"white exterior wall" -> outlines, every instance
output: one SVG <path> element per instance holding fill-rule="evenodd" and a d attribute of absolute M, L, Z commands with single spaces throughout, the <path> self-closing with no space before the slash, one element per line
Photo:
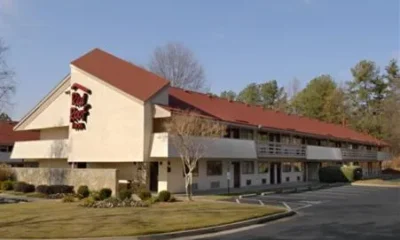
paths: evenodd
<path fill-rule="evenodd" d="M 70 81 L 68 77 L 68 79 L 63 81 L 60 85 L 56 87 L 55 92 L 41 105 L 30 113 L 30 119 L 21 125 L 18 129 L 24 130 L 28 130 L 50 128 L 64 126 L 68 126 L 69 122 L 69 112 L 71 100 L 70 95 L 64 94 L 70 85 Z"/>
<path fill-rule="evenodd" d="M 166 190 L 177 193 L 178 192 L 184 192 L 185 189 L 182 163 L 180 159 L 169 159 L 169 160 L 163 160 L 161 165 L 159 165 L 159 174 L 158 191 Z M 201 159 L 199 162 L 199 173 L 198 177 L 193 177 L 193 183 L 198 185 L 196 190 L 211 190 L 211 182 L 219 182 L 221 190 L 226 189 L 228 185 L 227 176 L 228 169 L 230 169 L 230 183 L 229 181 L 230 188 L 233 188 L 234 181 L 233 168 L 230 162 L 239 160 L 222 160 L 222 175 L 216 176 L 207 176 L 207 161 L 215 161 L 217 160 Z M 272 170 L 270 165 L 268 173 L 258 173 L 258 160 L 252 160 L 255 165 L 254 174 L 243 174 L 243 169 L 242 165 L 245 160 L 240 160 L 241 170 L 241 174 L 240 179 L 241 183 L 241 187 L 247 187 L 247 180 L 251 180 L 251 185 L 248 187 L 270 184 L 270 173 Z M 282 172 L 281 177 L 282 183 L 286 183 L 286 177 L 290 178 L 290 182 L 298 182 L 303 181 L 303 170 L 295 173 L 292 167 L 292 172 Z M 167 173 L 168 167 L 168 161 L 170 162 L 171 172 Z M 262 179 L 266 179 L 266 184 L 262 184 Z M 296 179 L 300 176 L 300 181 Z"/>
<path fill-rule="evenodd" d="M 106 83 L 71 66 L 71 84 L 78 83 L 90 89 L 92 93 L 89 97 L 88 102 L 92 107 L 89 111 L 88 121 L 86 125 L 86 130 L 78 131 L 70 127 L 70 150 L 69 161 L 74 162 L 124 162 L 143 161 L 145 154 L 145 146 L 146 138 L 145 134 L 149 134 L 152 132 L 146 132 L 145 121 L 145 107 L 143 103 L 114 88 Z"/>

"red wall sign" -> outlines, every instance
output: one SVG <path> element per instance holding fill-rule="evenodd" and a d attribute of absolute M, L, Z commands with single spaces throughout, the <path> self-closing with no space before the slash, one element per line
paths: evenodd
<path fill-rule="evenodd" d="M 72 128 L 78 130 L 84 130 L 86 129 L 87 119 L 91 106 L 88 102 L 88 97 L 91 93 L 91 90 L 90 90 L 83 86 L 77 83 L 74 83 L 71 88 L 73 90 L 72 95 L 72 103 L 71 101 L 72 106 L 70 110 L 70 121 L 72 124 Z"/>

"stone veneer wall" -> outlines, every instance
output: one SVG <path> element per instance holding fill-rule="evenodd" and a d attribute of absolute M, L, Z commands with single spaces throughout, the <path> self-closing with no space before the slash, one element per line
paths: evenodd
<path fill-rule="evenodd" d="M 116 195 L 118 188 L 118 169 L 78 169 L 56 168 L 13 168 L 14 175 L 17 181 L 23 181 L 36 186 L 41 185 L 69 185 L 74 186 L 75 192 L 82 185 L 87 185 L 90 190 L 99 190 L 102 188 L 111 188 L 113 195 Z"/>

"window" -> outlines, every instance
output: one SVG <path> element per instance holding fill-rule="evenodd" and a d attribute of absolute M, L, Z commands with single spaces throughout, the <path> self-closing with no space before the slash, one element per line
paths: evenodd
<path fill-rule="evenodd" d="M 269 169 L 269 163 L 265 162 L 258 162 L 258 173 L 268 173 Z"/>
<path fill-rule="evenodd" d="M 198 162 L 196 162 L 196 166 L 194 170 L 192 172 L 192 176 L 194 177 L 198 177 L 199 173 L 198 171 L 199 167 L 198 166 Z M 189 170 L 186 164 L 185 165 L 185 170 L 187 174 Z M 184 172 L 183 175 L 184 177 Z"/>
<path fill-rule="evenodd" d="M 0 146 L 0 152 L 8 152 L 8 146 Z"/>
<path fill-rule="evenodd" d="M 299 162 L 295 162 L 297 163 L 293 163 L 293 168 L 294 172 L 301 172 L 302 170 L 302 164 Z"/>
<path fill-rule="evenodd" d="M 252 161 L 244 161 L 242 165 L 242 170 L 243 168 L 242 173 L 245 174 L 254 174 L 254 162 Z"/>
<path fill-rule="evenodd" d="M 249 179 L 246 180 L 246 184 L 247 186 L 251 185 L 252 181 Z"/>
<path fill-rule="evenodd" d="M 291 172 L 291 164 L 289 163 L 283 163 L 283 166 L 282 171 L 285 172 Z"/>
<path fill-rule="evenodd" d="M 78 162 L 76 166 L 76 168 L 80 169 L 87 168 L 87 163 L 85 162 Z"/>
<path fill-rule="evenodd" d="M 354 167 L 355 166 L 359 166 L 361 164 L 358 162 L 353 162 Z"/>
<path fill-rule="evenodd" d="M 251 129 L 240 129 L 240 139 L 244 139 L 253 140 L 253 130 Z"/>
<path fill-rule="evenodd" d="M 266 184 L 267 182 L 267 181 L 264 177 L 262 180 L 262 184 Z"/>
<path fill-rule="evenodd" d="M 207 164 L 207 175 L 210 176 L 215 176 L 222 175 L 222 161 L 208 161 Z"/>

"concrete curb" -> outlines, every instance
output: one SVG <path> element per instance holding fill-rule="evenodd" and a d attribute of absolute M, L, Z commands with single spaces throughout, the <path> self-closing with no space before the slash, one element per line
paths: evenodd
<path fill-rule="evenodd" d="M 254 194 L 245 194 L 237 196 L 240 198 L 238 199 L 240 199 L 248 197 L 253 197 L 259 195 L 256 193 L 252 193 Z"/>
<path fill-rule="evenodd" d="M 149 235 L 141 236 L 137 236 L 136 239 L 143 240 L 147 240 L 152 239 L 161 240 L 175 238 L 183 237 L 187 237 L 206 234 L 224 231 L 234 229 L 240 228 L 256 224 L 260 224 L 280 219 L 292 216 L 297 213 L 293 211 L 287 211 L 287 212 L 270 215 L 263 217 L 256 218 L 234 223 L 216 226 L 190 230 L 184 231 L 175 232 L 160 234 Z"/>
<path fill-rule="evenodd" d="M 396 188 L 400 188 L 400 185 L 394 185 L 386 184 L 382 184 L 366 183 L 353 183 L 350 185 L 355 186 L 364 186 L 369 187 L 367 186 L 372 187 L 383 187 Z"/>

